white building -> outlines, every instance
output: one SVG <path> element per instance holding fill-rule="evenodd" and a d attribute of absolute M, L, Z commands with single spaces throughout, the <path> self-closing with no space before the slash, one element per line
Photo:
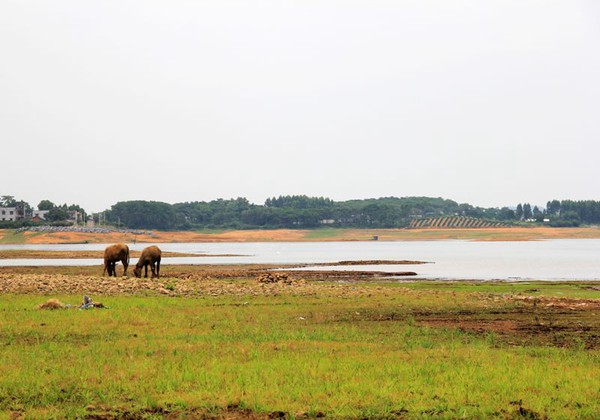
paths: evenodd
<path fill-rule="evenodd" d="M 0 221 L 16 221 L 18 217 L 17 214 L 17 209 L 14 207 L 0 207 Z"/>

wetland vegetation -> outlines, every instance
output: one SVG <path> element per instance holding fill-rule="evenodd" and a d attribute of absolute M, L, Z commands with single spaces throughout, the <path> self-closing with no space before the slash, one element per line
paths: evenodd
<path fill-rule="evenodd" d="M 4 268 L 0 271 L 0 417 L 55 418 L 221 418 L 321 417 L 334 418 L 591 418 L 600 411 L 600 390 L 597 379 L 600 373 L 600 285 L 593 282 L 552 283 L 548 282 L 381 282 L 365 278 L 340 283 L 334 278 L 298 278 L 266 284 L 256 279 L 268 267 L 183 267 L 168 267 L 161 279 L 103 278 L 94 274 L 98 267 Z M 51 298 L 76 306 L 85 293 L 108 308 L 41 310 L 37 306 Z"/>

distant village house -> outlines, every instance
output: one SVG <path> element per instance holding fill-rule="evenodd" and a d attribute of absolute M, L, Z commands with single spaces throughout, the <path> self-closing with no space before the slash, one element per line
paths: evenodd
<path fill-rule="evenodd" d="M 14 207 L 0 207 L 0 221 L 15 221 L 19 219 L 17 211 L 18 210 Z"/>
<path fill-rule="evenodd" d="M 12 222 L 25 219 L 34 221 L 35 222 L 41 222 L 48 221 L 48 216 L 51 210 L 31 210 L 33 211 L 24 217 L 16 207 L 0 207 L 0 222 L 5 221 Z M 75 224 L 79 224 L 87 222 L 84 218 L 84 213 L 74 210 L 69 210 L 67 213 L 67 218 L 65 221 Z"/>
<path fill-rule="evenodd" d="M 32 219 L 35 221 L 43 221 L 47 219 L 47 216 L 49 212 L 49 210 L 33 210 L 32 215 Z"/>

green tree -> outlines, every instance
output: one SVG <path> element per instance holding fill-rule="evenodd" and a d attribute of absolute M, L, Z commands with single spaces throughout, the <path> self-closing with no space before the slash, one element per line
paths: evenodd
<path fill-rule="evenodd" d="M 525 203 L 523 206 L 523 217 L 526 221 L 527 220 L 532 218 L 532 211 L 531 206 L 529 203 Z"/>
<path fill-rule="evenodd" d="M 561 208 L 561 204 L 560 201 L 556 200 L 551 200 L 553 201 L 548 201 L 546 210 L 548 215 L 554 216 L 558 216 L 560 213 Z"/>
<path fill-rule="evenodd" d="M 38 205 L 38 210 L 50 210 L 54 208 L 55 206 L 56 205 L 52 202 L 48 200 L 42 200 Z"/>
<path fill-rule="evenodd" d="M 523 207 L 521 203 L 519 203 L 516 208 L 515 215 L 515 216 L 517 220 L 523 220 L 524 213 L 523 211 Z"/>
<path fill-rule="evenodd" d="M 106 217 L 108 221 L 115 225 L 136 229 L 152 229 L 167 230 L 176 227 L 176 216 L 172 206 L 168 203 L 151 201 L 139 201 L 134 201 L 120 202 L 112 206 L 110 210 L 106 212 Z"/>
<path fill-rule="evenodd" d="M 66 208 L 62 206 L 56 206 L 52 208 L 51 208 L 48 213 L 46 218 L 47 220 L 56 222 L 57 221 L 64 221 L 68 219 L 68 214 Z"/>
<path fill-rule="evenodd" d="M 539 206 L 535 206 L 533 209 L 532 214 L 533 218 L 537 220 L 535 221 L 542 222 L 544 217 L 544 216 L 542 212 L 538 207 Z"/>
<path fill-rule="evenodd" d="M 2 195 L 4 196 L 0 196 L 0 207 L 15 207 L 17 202 L 14 197 L 15 196 L 6 195 Z"/>
<path fill-rule="evenodd" d="M 502 220 L 514 220 L 515 218 L 515 211 L 507 207 L 502 207 L 504 208 L 501 208 L 498 214 L 499 219 Z"/>

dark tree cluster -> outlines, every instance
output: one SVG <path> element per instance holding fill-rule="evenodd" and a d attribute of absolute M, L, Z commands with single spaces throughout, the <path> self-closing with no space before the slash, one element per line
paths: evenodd
<path fill-rule="evenodd" d="M 600 224 L 600 201 L 588 200 L 577 201 L 569 200 L 558 201 L 556 200 L 548 203 L 547 213 L 556 216 L 556 220 L 553 224 L 556 226 L 578 226 L 581 224 Z"/>
<path fill-rule="evenodd" d="M 357 228 L 399 228 L 408 226 L 413 218 L 445 216 L 455 215 L 481 218 L 491 220 L 512 221 L 515 217 L 514 211 L 506 207 L 499 209 L 494 208 L 488 209 L 455 202 L 447 199 L 426 197 L 392 197 L 336 202 L 327 198 L 296 195 L 268 198 L 263 205 L 252 204 L 246 198 L 220 199 L 207 202 L 189 202 L 173 204 L 161 203 L 149 201 L 130 201 L 117 203 L 104 214 L 109 223 L 119 226 L 138 229 L 190 230 L 195 229 L 252 229 L 338 227 Z"/>
<path fill-rule="evenodd" d="M 162 202 L 141 200 L 120 202 L 94 218 L 118 227 L 137 229 L 181 230 L 206 229 L 258 229 L 335 227 L 342 228 L 400 228 L 409 226 L 413 219 L 452 216 L 462 216 L 481 219 L 492 222 L 515 223 L 543 223 L 553 226 L 578 226 L 582 224 L 600 224 L 600 201 L 551 200 L 544 209 L 527 203 L 520 203 L 514 208 L 483 208 L 442 198 L 422 197 L 386 197 L 373 199 L 350 200 L 337 202 L 327 198 L 302 195 L 287 195 L 267 199 L 263 205 L 251 204 L 246 198 L 220 199 L 207 202 L 200 201 L 171 204 Z M 0 207 L 16 207 L 20 220 L 16 222 L 1 222 L 0 229 L 36 225 L 31 221 L 32 209 L 28 203 L 8 195 L 0 196 Z M 48 200 L 42 200 L 38 205 L 38 210 L 48 210 L 45 223 L 65 223 L 69 211 L 79 211 L 86 221 L 85 211 L 79 205 L 57 205 Z"/>
<path fill-rule="evenodd" d="M 38 210 L 47 210 L 48 212 L 46 220 L 54 222 L 66 221 L 69 217 L 68 211 L 78 211 L 82 216 L 82 220 L 86 220 L 86 214 L 85 210 L 78 205 L 74 204 L 68 205 L 66 203 L 61 205 L 55 205 L 52 201 L 44 199 L 39 202 L 38 206 Z"/>
<path fill-rule="evenodd" d="M 175 217 L 175 213 L 172 205 L 162 202 L 137 200 L 139 201 L 134 201 L 120 202 L 112 206 L 110 211 L 105 212 L 105 217 L 107 221 L 119 227 L 123 226 L 134 229 L 150 229 L 167 230 L 176 228 Z"/>
<path fill-rule="evenodd" d="M 595 225 L 600 224 L 600 201 L 588 200 L 579 201 L 567 200 L 553 200 L 547 202 L 545 209 L 540 209 L 535 205 L 532 210 L 530 203 L 518 204 L 514 213 L 514 219 L 517 221 L 532 221 L 541 222 L 547 219 L 548 225 L 556 227 L 575 227 L 584 224 Z"/>

